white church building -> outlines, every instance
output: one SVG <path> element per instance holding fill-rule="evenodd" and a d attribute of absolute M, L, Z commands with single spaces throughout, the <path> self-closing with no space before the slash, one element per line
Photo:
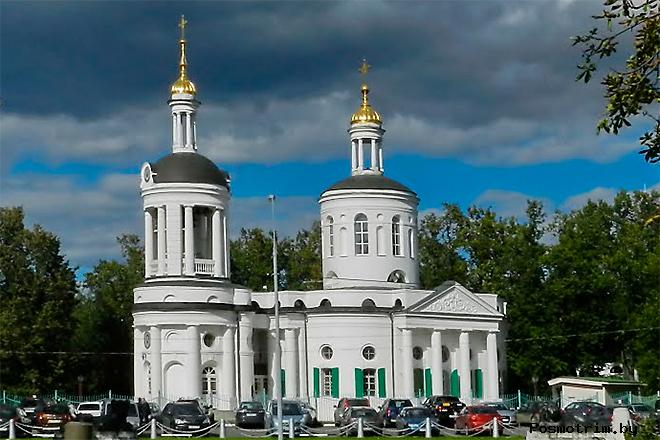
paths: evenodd
<path fill-rule="evenodd" d="M 219 409 L 233 409 L 238 402 L 271 395 L 280 386 L 284 397 L 306 399 L 318 406 L 320 418 L 328 419 L 334 403 L 341 397 L 369 397 L 375 401 L 389 397 L 413 398 L 441 394 L 458 396 L 464 402 L 499 399 L 505 369 L 504 340 L 506 303 L 495 294 L 473 292 L 451 280 L 432 290 L 419 289 L 418 226 L 418 198 L 414 191 L 384 175 L 383 128 L 381 116 L 369 105 L 367 84 L 361 84 L 361 104 L 349 124 L 350 176 L 323 191 L 319 199 L 323 249 L 322 254 L 323 286 L 322 290 L 280 292 L 280 333 L 275 332 L 273 292 L 256 292 L 231 282 L 228 227 L 230 216 L 231 196 L 229 175 L 198 151 L 196 115 L 199 105 L 196 87 L 187 75 L 186 40 L 181 32 L 179 76 L 171 87 L 172 152 L 154 163 L 144 163 L 141 169 L 141 194 L 144 208 L 145 282 L 134 290 L 134 395 L 160 401 L 200 397 Z M 274 354 L 279 345 L 282 355 L 282 371 L 274 370 Z"/>

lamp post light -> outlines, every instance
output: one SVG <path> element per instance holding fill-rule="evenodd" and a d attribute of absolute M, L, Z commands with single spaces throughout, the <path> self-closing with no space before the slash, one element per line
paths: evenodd
<path fill-rule="evenodd" d="M 277 409 L 278 433 L 278 440 L 283 440 L 282 407 L 281 361 L 280 329 L 279 310 L 278 274 L 277 263 L 277 243 L 275 223 L 275 195 L 269 195 L 268 199 L 271 205 L 272 238 L 273 256 L 273 272 L 274 304 L 276 341 L 274 362 L 275 366 L 274 389 L 277 391 L 275 396 Z"/>

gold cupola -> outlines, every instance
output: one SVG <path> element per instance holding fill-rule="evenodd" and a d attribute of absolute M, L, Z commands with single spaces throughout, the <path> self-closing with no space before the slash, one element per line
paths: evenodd
<path fill-rule="evenodd" d="M 171 85 L 171 94 L 182 94 L 197 95 L 196 87 L 192 81 L 188 78 L 187 73 L 186 46 L 187 42 L 185 39 L 185 29 L 187 22 L 182 14 L 179 26 L 181 30 L 181 37 L 179 41 L 180 49 L 179 76 L 175 82 Z"/>
<path fill-rule="evenodd" d="M 381 116 L 371 107 L 368 101 L 368 97 L 369 89 L 365 81 L 363 81 L 361 88 L 362 98 L 362 103 L 359 109 L 351 116 L 351 125 L 357 124 L 368 123 L 382 124 Z M 359 71 L 362 75 L 364 80 L 369 70 L 370 66 L 365 59 L 363 61 Z"/>

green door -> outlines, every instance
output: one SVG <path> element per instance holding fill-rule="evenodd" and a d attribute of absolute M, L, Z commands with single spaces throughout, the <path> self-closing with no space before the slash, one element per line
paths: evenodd
<path fill-rule="evenodd" d="M 451 372 L 450 381 L 450 394 L 455 397 L 460 397 L 460 378 L 457 369 L 455 369 Z"/>

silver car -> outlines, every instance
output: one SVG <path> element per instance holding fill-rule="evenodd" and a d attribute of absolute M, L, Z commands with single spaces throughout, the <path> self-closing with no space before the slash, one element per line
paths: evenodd
<path fill-rule="evenodd" d="M 303 409 L 299 402 L 291 400 L 282 400 L 282 427 L 284 431 L 288 431 L 290 422 L 293 422 L 294 432 L 299 432 L 302 425 L 309 426 L 312 421 L 309 413 Z M 266 413 L 267 421 L 266 425 L 275 429 L 279 428 L 279 422 L 277 416 L 277 401 L 273 400 L 269 402 L 267 414 Z"/>
<path fill-rule="evenodd" d="M 516 411 L 509 408 L 501 402 L 487 402 L 482 404 L 496 409 L 498 413 L 502 418 L 502 423 L 505 425 L 513 425 L 517 424 Z"/>

